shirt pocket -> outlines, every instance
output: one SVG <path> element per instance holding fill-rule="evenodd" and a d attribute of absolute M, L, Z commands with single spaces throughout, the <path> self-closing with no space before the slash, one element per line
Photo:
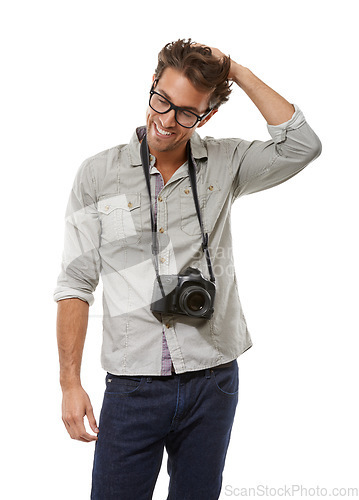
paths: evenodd
<path fill-rule="evenodd" d="M 114 196 L 100 198 L 98 201 L 98 210 L 101 223 L 101 238 L 103 243 L 117 242 L 125 245 L 138 243 L 140 241 L 142 234 L 141 194 L 142 193 L 127 193 Z"/>
<path fill-rule="evenodd" d="M 218 217 L 220 204 L 220 193 L 221 189 L 219 183 L 216 181 L 207 180 L 205 184 L 201 186 L 197 186 L 199 203 L 204 230 L 204 232 L 210 232 L 212 231 Z M 191 186 L 192 185 L 188 184 L 181 187 L 180 194 L 181 230 L 188 235 L 197 235 L 201 234 L 201 229 L 197 214 Z"/>

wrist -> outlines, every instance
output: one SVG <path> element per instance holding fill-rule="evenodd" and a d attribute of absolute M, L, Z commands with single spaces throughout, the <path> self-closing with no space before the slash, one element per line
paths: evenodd
<path fill-rule="evenodd" d="M 234 81 L 234 82 L 242 88 L 242 86 L 246 78 L 246 75 L 248 75 L 249 69 L 245 67 L 233 61 L 232 61 L 230 73 L 230 79 Z"/>
<path fill-rule="evenodd" d="M 60 384 L 62 391 L 64 391 L 76 388 L 81 387 L 81 381 L 79 376 L 60 376 Z"/>

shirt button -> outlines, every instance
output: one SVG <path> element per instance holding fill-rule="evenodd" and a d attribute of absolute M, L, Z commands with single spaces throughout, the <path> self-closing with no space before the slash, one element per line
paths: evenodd
<path fill-rule="evenodd" d="M 133 204 L 131 203 L 133 202 L 129 202 L 128 205 L 129 208 L 131 208 Z"/>
<path fill-rule="evenodd" d="M 163 233 L 164 231 L 165 230 L 161 227 L 159 230 L 160 233 Z"/>
<path fill-rule="evenodd" d="M 190 190 L 189 192 L 189 189 L 186 189 L 184 190 L 185 194 L 189 194 Z"/>
<path fill-rule="evenodd" d="M 163 263 L 167 260 L 163 257 L 160 258 L 162 259 L 160 259 L 162 263 Z"/>
<path fill-rule="evenodd" d="M 214 185 L 210 185 L 208 189 L 212 191 L 214 189 L 213 186 Z"/>
<path fill-rule="evenodd" d="M 109 206 L 107 205 L 103 208 L 107 211 L 109 210 Z"/>
<path fill-rule="evenodd" d="M 168 330 L 171 326 L 168 322 L 166 325 L 166 328 L 168 328 Z"/>
<path fill-rule="evenodd" d="M 158 201 L 162 202 L 163 200 L 160 195 L 158 198 Z"/>

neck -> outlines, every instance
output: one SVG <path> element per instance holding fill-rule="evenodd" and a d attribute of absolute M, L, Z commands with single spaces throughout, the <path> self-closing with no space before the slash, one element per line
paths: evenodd
<path fill-rule="evenodd" d="M 163 151 L 159 151 L 155 150 L 149 146 L 150 153 L 156 157 L 157 165 L 164 166 L 169 169 L 174 169 L 179 167 L 187 160 L 187 156 L 186 145 L 184 147 L 178 150 Z"/>

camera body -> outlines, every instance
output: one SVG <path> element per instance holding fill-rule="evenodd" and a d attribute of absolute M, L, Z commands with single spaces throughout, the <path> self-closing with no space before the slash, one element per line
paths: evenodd
<path fill-rule="evenodd" d="M 161 313 L 170 313 L 181 314 L 192 317 L 210 319 L 214 311 L 214 303 L 216 287 L 214 283 L 206 279 L 198 269 L 189 266 L 184 272 L 178 275 L 161 275 L 155 280 L 153 294 L 150 308 L 152 312 Z M 163 288 L 160 286 L 159 279 Z"/>

